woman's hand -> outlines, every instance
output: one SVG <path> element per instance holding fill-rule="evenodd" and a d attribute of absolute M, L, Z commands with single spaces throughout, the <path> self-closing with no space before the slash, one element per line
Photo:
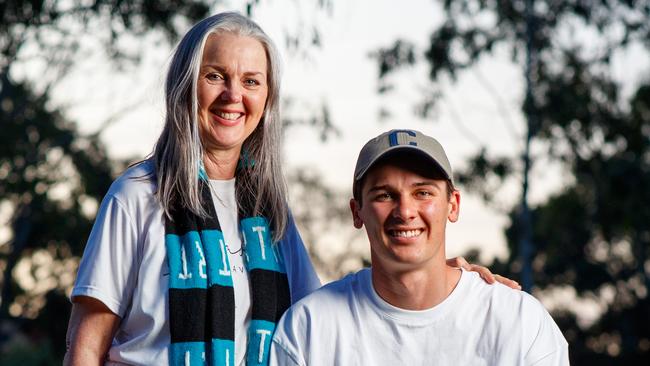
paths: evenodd
<path fill-rule="evenodd" d="M 463 257 L 454 257 L 456 258 L 447 259 L 446 264 L 452 267 L 462 268 L 469 271 L 477 272 L 484 281 L 490 284 L 494 283 L 496 281 L 509 287 L 515 289 L 521 290 L 521 287 L 518 282 L 502 276 L 493 274 L 489 269 L 483 266 L 468 263 Z"/>

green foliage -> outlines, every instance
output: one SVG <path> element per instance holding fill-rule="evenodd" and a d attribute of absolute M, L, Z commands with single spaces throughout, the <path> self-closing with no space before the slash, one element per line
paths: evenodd
<path fill-rule="evenodd" d="M 209 3 L 204 1 L 98 0 L 84 3 L 76 1 L 0 1 L 0 132 L 0 224 L 9 230 L 9 237 L 0 241 L 0 266 L 3 270 L 0 312 L 0 358 L 3 364 L 60 364 L 65 348 L 64 341 L 70 305 L 64 294 L 71 288 L 77 261 L 83 250 L 98 205 L 114 177 L 113 172 L 120 163 L 110 161 L 98 134 L 83 137 L 61 111 L 48 106 L 50 86 L 74 64 L 82 38 L 91 34 L 103 45 L 113 60 L 121 61 L 137 60 L 138 55 L 129 54 L 120 44 L 122 37 L 129 36 L 136 39 L 154 31 L 162 33 L 167 41 L 175 41 L 181 28 L 206 16 L 210 8 Z M 12 80 L 12 70 L 26 61 L 22 58 L 39 57 L 48 64 L 48 75 L 38 79 L 42 91 L 36 92 L 29 82 Z M 23 56 L 23 49 L 39 50 L 35 55 Z M 34 346 L 44 351 L 34 353 Z"/>
<path fill-rule="evenodd" d="M 94 210 L 112 180 L 112 170 L 103 145 L 96 138 L 84 138 L 78 135 L 73 125 L 58 112 L 46 110 L 47 96 L 34 96 L 25 85 L 12 83 L 5 75 L 0 92 L 0 125 L 3 131 L 0 137 L 0 206 L 14 213 L 9 220 L 12 236 L 9 241 L 0 245 L 0 261 L 4 270 L 2 281 L 2 304 L 0 311 L 3 326 L 24 318 L 35 318 L 51 298 L 45 297 L 45 291 L 52 289 L 66 290 L 71 286 L 70 279 L 76 268 L 70 265 L 70 257 L 81 255 L 94 215 Z M 25 287 L 25 277 L 18 278 L 14 270 L 19 262 L 29 269 L 33 283 Z M 51 320 L 46 326 L 59 331 L 56 335 L 36 342 L 47 344 L 63 338 L 66 328 L 55 327 Z M 25 362 L 34 357 L 15 348 L 7 358 L 26 357 Z M 36 253 L 49 259 L 50 265 L 37 264 L 33 259 Z M 68 301 L 64 299 L 67 306 L 56 316 L 64 319 L 69 311 Z M 39 333 L 37 324 L 33 324 L 26 336 Z M 32 362 L 47 363 L 46 352 Z"/>
<path fill-rule="evenodd" d="M 63 59 L 58 59 L 55 66 L 59 67 L 69 62 L 78 46 L 81 32 L 89 31 L 94 24 L 94 32 L 112 56 L 117 59 L 124 55 L 117 43 L 118 39 L 126 34 L 140 36 L 155 30 L 161 30 L 171 42 L 178 37 L 178 22 L 188 22 L 193 23 L 208 15 L 210 2 L 193 0 L 185 1 L 169 1 L 137 0 L 133 1 L 111 0 L 96 0 L 88 2 L 68 1 L 0 1 L 0 65 L 3 70 L 15 63 L 22 47 L 33 41 L 47 50 L 42 56 L 48 58 L 58 51 L 66 53 Z M 50 47 L 61 48 L 56 51 Z M 75 24 L 82 28 L 74 28 Z"/>
<path fill-rule="evenodd" d="M 330 139 L 340 137 L 341 132 L 334 124 L 328 106 L 323 100 L 317 105 L 311 108 L 313 110 L 308 117 L 302 118 L 295 115 L 288 117 L 286 116 L 291 114 L 292 108 L 297 104 L 295 98 L 285 97 L 283 100 L 283 105 L 282 109 L 284 112 L 282 123 L 283 123 L 283 131 L 300 126 L 305 126 L 315 130 L 318 134 L 320 141 L 325 142 Z"/>
<path fill-rule="evenodd" d="M 364 266 L 369 266 L 369 253 L 363 231 L 353 229 L 350 210 L 347 204 L 340 205 L 351 195 L 330 188 L 323 182 L 324 178 L 316 172 L 307 168 L 298 168 L 289 173 L 287 177 L 291 189 L 290 193 L 292 212 L 299 226 L 302 238 L 315 267 L 324 282 L 338 279 Z M 330 233 L 335 233 L 335 235 L 326 235 Z"/>
<path fill-rule="evenodd" d="M 84 211 L 83 204 L 97 203 L 106 191 L 111 181 L 111 168 L 103 146 L 96 138 L 80 138 L 72 125 L 60 113 L 48 111 L 45 106 L 47 102 L 46 96 L 35 96 L 22 84 L 15 84 L 5 77 L 0 92 L 0 123 L 3 127 L 3 132 L 0 136 L 0 187 L 0 204 L 13 208 L 14 214 L 11 223 L 13 230 L 13 240 L 2 248 L 6 259 L 12 263 L 37 248 L 51 248 L 55 258 L 59 255 L 80 254 L 85 241 L 83 235 L 88 233 L 93 217 Z M 3 296 L 2 309 L 6 312 L 10 299 Z M 10 277 L 12 266 L 8 266 L 5 273 Z M 58 190 L 60 194 L 54 194 L 52 190 Z"/>
<path fill-rule="evenodd" d="M 574 177 L 568 186 L 532 209 L 534 250 L 533 257 L 534 277 L 538 295 L 554 298 L 561 289 L 575 289 L 575 301 L 595 303 L 602 307 L 603 313 L 592 322 L 581 321 L 580 308 L 568 302 L 554 310 L 555 318 L 569 342 L 572 364 L 647 364 L 650 359 L 650 318 L 648 292 L 650 288 L 650 196 L 650 79 L 641 80 L 630 99 L 620 93 L 621 86 L 612 75 L 610 63 L 615 55 L 633 44 L 646 50 L 646 58 L 650 47 L 650 3 L 642 1 L 531 1 L 533 11 L 526 12 L 526 1 L 446 0 L 444 6 L 446 21 L 431 35 L 428 48 L 422 51 L 422 58 L 430 67 L 429 76 L 434 83 L 443 75 L 455 78 L 483 58 L 492 56 L 496 49 L 506 50 L 514 62 L 525 68 L 525 51 L 531 49 L 531 93 L 521 107 L 530 117 L 529 129 L 534 139 L 548 147 L 548 158 L 559 163 Z M 493 157 L 482 149 L 460 175 L 459 182 L 490 201 L 497 187 L 519 172 L 519 157 Z M 504 262 L 494 261 L 493 270 L 515 277 L 520 269 L 518 240 L 523 229 L 519 208 L 510 211 L 511 224 L 506 231 L 511 256 Z M 412 62 L 391 63 L 388 69 L 380 62 L 379 67 L 384 79 L 403 66 L 410 67 Z M 577 30 L 584 32 L 582 37 L 568 37 Z"/>
<path fill-rule="evenodd" d="M 51 347 L 48 342 L 43 341 L 37 344 L 38 352 L 34 351 L 35 346 L 30 343 L 19 345 L 11 345 L 0 357 L 0 361 L 3 365 L 12 366 L 10 365 L 33 366 L 56 366 L 61 365 L 61 359 L 56 359 L 52 352 Z"/>
<path fill-rule="evenodd" d="M 506 158 L 490 158 L 486 149 L 484 148 L 468 162 L 469 168 L 465 171 L 458 172 L 456 179 L 457 183 L 471 191 L 479 193 L 486 202 L 492 202 L 499 187 L 512 173 L 511 161 Z"/>

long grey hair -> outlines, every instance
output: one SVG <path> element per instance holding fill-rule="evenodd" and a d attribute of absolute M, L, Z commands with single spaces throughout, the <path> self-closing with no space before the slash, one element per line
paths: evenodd
<path fill-rule="evenodd" d="M 286 187 L 280 164 L 281 121 L 279 112 L 280 74 L 280 60 L 278 52 L 272 41 L 255 22 L 237 13 L 225 12 L 204 19 L 187 32 L 176 48 L 170 64 L 165 84 L 166 110 L 165 125 L 152 153 L 158 187 L 156 195 L 162 206 L 167 217 L 170 217 L 171 203 L 176 200 L 185 208 L 204 218 L 207 214 L 201 204 L 201 195 L 199 189 L 199 171 L 203 157 L 203 148 L 199 132 L 197 85 L 204 47 L 209 35 L 224 32 L 255 38 L 262 44 L 266 52 L 268 68 L 267 72 L 268 94 L 264 113 L 258 126 L 244 142 L 240 158 L 240 167 L 236 173 L 236 192 L 240 216 L 244 213 L 243 202 L 250 202 L 253 216 L 263 215 L 270 221 L 274 241 L 278 241 L 284 234 L 288 218 Z"/>

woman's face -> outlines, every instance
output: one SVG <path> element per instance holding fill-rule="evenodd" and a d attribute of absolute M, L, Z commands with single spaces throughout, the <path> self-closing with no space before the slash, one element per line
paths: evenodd
<path fill-rule="evenodd" d="M 197 88 L 200 137 L 207 152 L 235 151 L 239 154 L 243 142 L 257 127 L 263 114 L 268 93 L 267 60 L 265 49 L 260 42 L 253 38 L 224 32 L 210 35 L 205 44 Z"/>

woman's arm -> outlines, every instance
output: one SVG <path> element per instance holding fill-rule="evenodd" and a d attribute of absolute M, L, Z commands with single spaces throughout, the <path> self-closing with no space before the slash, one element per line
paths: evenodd
<path fill-rule="evenodd" d="M 452 267 L 462 268 L 468 271 L 478 272 L 482 279 L 488 283 L 491 284 L 496 281 L 511 288 L 521 290 L 521 287 L 518 282 L 502 276 L 492 274 L 488 268 L 478 265 L 468 263 L 463 257 L 454 257 L 456 258 L 447 259 L 446 264 Z"/>
<path fill-rule="evenodd" d="M 115 333 L 120 323 L 120 317 L 113 313 L 100 300 L 85 296 L 75 296 L 66 336 L 66 342 L 67 348 L 64 360 L 64 366 L 91 365 L 103 365 L 108 351 Z"/>

